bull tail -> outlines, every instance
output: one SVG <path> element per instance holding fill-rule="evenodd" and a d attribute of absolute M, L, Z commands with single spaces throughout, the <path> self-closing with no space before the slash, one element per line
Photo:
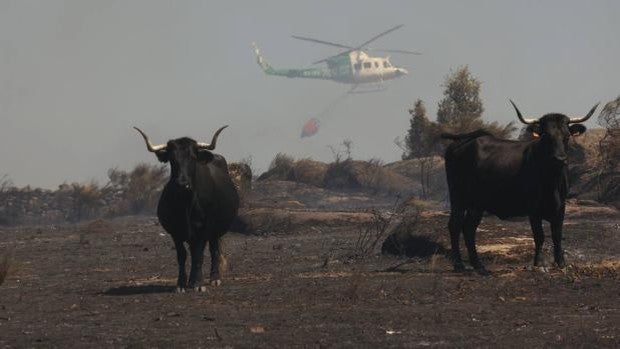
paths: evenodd
<path fill-rule="evenodd" d="M 492 135 L 491 133 L 487 131 L 482 129 L 479 129 L 470 133 L 460 134 L 442 133 L 440 136 L 441 138 L 448 139 L 456 141 L 463 140 L 467 140 L 484 136 Z"/>
<path fill-rule="evenodd" d="M 221 251 L 219 256 L 218 261 L 221 275 L 227 272 L 228 270 L 228 262 L 226 256 L 223 251 Z"/>

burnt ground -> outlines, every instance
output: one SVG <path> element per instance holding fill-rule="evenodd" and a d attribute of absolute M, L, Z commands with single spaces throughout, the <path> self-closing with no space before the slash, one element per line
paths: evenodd
<path fill-rule="evenodd" d="M 347 212 L 334 213 L 334 207 L 307 207 L 301 202 L 296 210 L 290 210 L 287 229 L 260 232 L 261 236 L 230 233 L 225 237 L 229 268 L 221 287 L 208 287 L 205 293 L 172 294 L 177 272 L 173 245 L 154 217 L 132 217 L 62 226 L 24 227 L 0 230 L 0 253 L 11 254 L 9 275 L 0 288 L 0 347 L 130 347 L 134 348 L 205 347 L 399 347 L 620 347 L 620 218 L 615 211 L 578 215 L 579 207 L 572 207 L 566 222 L 564 246 L 570 266 L 564 270 L 552 268 L 546 273 L 530 267 L 534 253 L 528 222 L 503 222 L 487 216 L 478 234 L 479 250 L 492 275 L 486 278 L 473 273 L 455 274 L 444 255 L 411 259 L 380 255 L 380 245 L 366 257 L 351 258 L 360 251 L 355 245 L 359 237 L 360 222 L 367 222 L 368 214 L 348 204 Z M 441 210 L 425 213 L 416 229 L 447 247 L 447 214 Z M 334 214 L 348 215 L 348 219 L 334 218 Z M 266 213 L 268 204 L 260 207 Z"/>

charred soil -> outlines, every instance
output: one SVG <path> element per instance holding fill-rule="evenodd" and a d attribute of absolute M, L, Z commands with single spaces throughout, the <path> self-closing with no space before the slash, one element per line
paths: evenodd
<path fill-rule="evenodd" d="M 380 255 L 380 246 L 365 258 L 352 258 L 363 220 L 370 219 L 364 207 L 345 206 L 350 219 L 341 218 L 329 204 L 316 208 L 301 202 L 298 211 L 313 212 L 312 219 L 291 219 L 285 229 L 266 229 L 259 235 L 228 234 L 224 239 L 229 268 L 220 287 L 208 287 L 205 293 L 172 294 L 177 272 L 173 243 L 153 217 L 132 217 L 60 226 L 28 226 L 0 231 L 0 254 L 11 255 L 7 275 L 0 289 L 0 347 L 415 347 L 527 347 L 531 346 L 620 347 L 620 220 L 616 210 L 600 215 L 567 215 L 564 244 L 570 266 L 563 270 L 552 268 L 547 274 L 532 268 L 533 244 L 527 221 L 505 222 L 486 216 L 478 233 L 479 250 L 492 276 L 483 277 L 471 272 L 456 274 L 443 253 L 418 259 Z M 447 246 L 447 214 L 439 210 L 422 213 L 418 227 L 421 235 L 434 237 L 439 245 Z M 269 215 L 266 200 L 259 208 Z"/>

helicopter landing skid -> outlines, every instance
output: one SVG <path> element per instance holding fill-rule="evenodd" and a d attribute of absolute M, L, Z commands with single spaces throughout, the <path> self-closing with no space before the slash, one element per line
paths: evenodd
<path fill-rule="evenodd" d="M 355 85 L 346 93 L 351 94 L 359 94 L 372 93 L 381 92 L 387 90 L 387 86 L 378 83 L 374 89 L 363 89 L 359 90 L 356 88 L 360 85 Z"/>

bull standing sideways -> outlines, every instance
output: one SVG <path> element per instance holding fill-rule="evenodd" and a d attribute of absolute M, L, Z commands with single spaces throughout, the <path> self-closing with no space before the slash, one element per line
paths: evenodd
<path fill-rule="evenodd" d="M 226 160 L 222 156 L 210 152 L 215 149 L 217 138 L 226 125 L 216 131 L 210 144 L 201 143 L 187 137 L 170 140 L 167 144 L 153 145 L 145 133 L 135 128 L 144 138 L 148 151 L 155 153 L 160 162 L 170 162 L 171 172 L 170 179 L 162 191 L 157 210 L 157 215 L 162 226 L 171 236 L 175 244 L 179 270 L 176 292 L 183 292 L 185 288 L 204 291 L 202 268 L 205 248 L 208 241 L 211 258 L 211 266 L 210 279 L 211 285 L 219 286 L 221 282 L 221 270 L 224 259 L 221 249 L 221 237 L 226 233 L 237 214 L 239 203 L 238 194 L 228 172 Z M 188 281 L 185 266 L 187 254 L 184 243 L 188 243 L 191 256 L 191 267 Z"/>
<path fill-rule="evenodd" d="M 528 216 L 533 234 L 535 245 L 534 266 L 541 265 L 541 252 L 544 240 L 543 219 L 550 223 L 552 239 L 554 244 L 554 259 L 558 266 L 563 267 L 565 262 L 561 245 L 563 224 L 565 211 L 565 201 L 568 191 L 568 177 L 567 156 L 568 142 L 571 136 L 577 136 L 585 132 L 586 127 L 580 123 L 590 119 L 599 104 L 596 104 L 584 118 L 570 118 L 562 114 L 547 114 L 539 119 L 525 119 L 514 103 L 510 100 L 520 121 L 528 125 L 528 130 L 536 137 L 531 141 L 519 141 L 499 139 L 482 129 L 465 135 L 442 134 L 442 137 L 455 141 L 448 146 L 445 155 L 445 163 L 451 206 L 451 212 L 448 226 L 451 240 L 452 256 L 455 271 L 464 271 L 464 267 L 459 250 L 459 238 L 462 231 L 469 256 L 470 262 L 476 271 L 482 274 L 488 274 L 477 254 L 475 242 L 475 234 L 484 212 L 492 213 L 502 219 L 511 217 Z"/>

